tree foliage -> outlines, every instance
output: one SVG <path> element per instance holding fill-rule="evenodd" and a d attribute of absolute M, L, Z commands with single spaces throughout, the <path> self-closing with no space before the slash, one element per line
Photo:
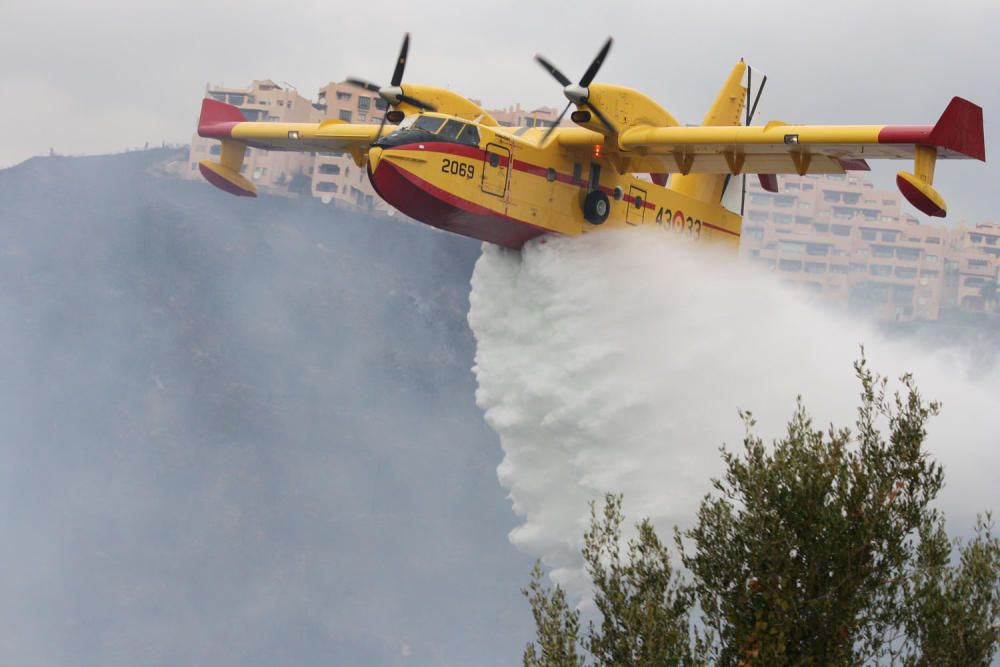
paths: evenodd
<path fill-rule="evenodd" d="M 974 538 L 965 545 L 949 540 L 941 514 L 931 506 L 943 484 L 943 470 L 925 452 L 926 424 L 940 407 L 923 399 L 910 376 L 902 377 L 903 393 L 887 394 L 885 380 L 871 373 L 863 359 L 854 365 L 862 389 L 856 429 L 816 429 L 800 400 L 784 436 L 768 448 L 754 432 L 753 416 L 744 412 L 746 432 L 741 452 L 722 450 L 725 472 L 702 502 L 693 528 L 674 534 L 683 573 L 673 572 L 670 554 L 647 519 L 636 525 L 636 536 L 622 548 L 622 497 L 607 495 L 602 512 L 593 506 L 582 555 L 594 587 L 596 614 L 585 637 L 579 637 L 579 612 L 568 609 L 563 591 L 544 592 L 538 565 L 532 578 L 536 598 L 558 595 L 560 624 L 543 615 L 538 646 L 578 644 L 574 665 L 789 665 L 989 665 L 1000 643 L 1000 541 L 993 535 L 989 515 L 979 520 Z M 565 662 L 528 661 L 531 645 L 524 663 L 533 666 L 570 664 Z"/>
<path fill-rule="evenodd" d="M 577 647 L 580 641 L 579 625 L 579 612 L 568 607 L 564 590 L 557 585 L 553 590 L 543 586 L 542 581 L 544 574 L 540 562 L 536 562 L 531 574 L 531 581 L 527 589 L 521 591 L 528 598 L 536 628 L 536 642 L 528 645 L 524 651 L 523 661 L 524 667 L 581 667 L 584 663 L 583 658 L 578 654 Z"/>
<path fill-rule="evenodd" d="M 584 539 L 583 557 L 594 588 L 594 603 L 602 618 L 599 624 L 591 623 L 585 644 L 596 665 L 620 666 L 625 665 L 650 666 L 687 664 L 691 658 L 689 643 L 689 624 L 690 596 L 680 585 L 671 567 L 669 550 L 662 544 L 649 521 L 645 519 L 637 525 L 637 537 L 629 541 L 624 555 L 621 546 L 621 527 L 624 520 L 620 496 L 608 495 L 600 515 L 595 505 L 591 504 L 591 526 Z"/>

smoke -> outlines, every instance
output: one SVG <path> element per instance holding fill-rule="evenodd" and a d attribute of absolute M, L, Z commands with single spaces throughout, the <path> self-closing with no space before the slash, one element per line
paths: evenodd
<path fill-rule="evenodd" d="M 689 244 L 656 230 L 638 229 L 572 238 L 546 238 L 529 244 L 519 253 L 485 245 L 473 275 L 469 321 L 476 338 L 477 401 L 491 427 L 499 434 L 504 456 L 497 473 L 521 522 L 508 536 L 515 546 L 547 563 L 553 579 L 579 594 L 586 589 L 579 551 L 588 519 L 588 502 L 608 492 L 623 493 L 629 522 L 648 515 L 664 537 L 674 525 L 689 526 L 712 477 L 721 473 L 719 446 L 738 447 L 744 431 L 736 410 L 750 410 L 758 420 L 757 431 L 768 440 L 781 434 L 800 394 L 817 424 L 854 425 L 859 389 L 851 365 L 862 343 L 872 368 L 893 379 L 910 371 L 927 398 L 943 401 L 943 413 L 930 424 L 929 449 L 945 467 L 947 485 L 939 502 L 957 532 L 968 532 L 976 512 L 998 507 L 994 471 L 1000 460 L 1000 376 L 981 370 L 973 382 L 965 353 L 954 349 L 919 349 L 914 344 L 890 340 L 868 324 L 805 302 L 798 294 L 728 253 Z"/>

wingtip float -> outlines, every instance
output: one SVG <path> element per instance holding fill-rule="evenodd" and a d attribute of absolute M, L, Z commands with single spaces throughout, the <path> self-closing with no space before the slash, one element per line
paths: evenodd
<path fill-rule="evenodd" d="M 359 166 L 365 166 L 374 188 L 384 200 L 411 217 L 442 229 L 514 249 L 544 233 L 575 235 L 593 230 L 654 224 L 694 239 L 739 243 L 742 202 L 732 203 L 732 181 L 755 173 L 765 189 L 776 191 L 776 173 L 825 174 L 868 169 L 868 160 L 911 159 L 914 167 L 897 175 L 898 189 L 913 206 L 929 216 L 945 216 L 945 199 L 932 187 L 938 159 L 985 159 L 982 108 L 956 96 L 933 126 L 862 125 L 848 126 L 792 125 L 776 121 L 750 126 L 766 77 L 753 86 L 755 73 L 742 59 L 734 67 L 700 127 L 681 126 L 671 114 L 638 90 L 593 81 L 613 44 L 609 38 L 576 84 L 541 55 L 535 58 L 561 86 L 568 102 L 559 119 L 573 106 L 574 127 L 503 128 L 481 106 L 447 89 L 403 83 L 408 38 L 387 87 L 360 80 L 355 83 L 380 96 L 389 108 L 378 124 L 247 122 L 237 107 L 205 98 L 198 127 L 199 135 L 221 141 L 219 161 L 201 160 L 200 171 L 210 183 L 236 196 L 256 196 L 256 187 L 240 173 L 247 147 L 284 151 L 350 153 Z"/>

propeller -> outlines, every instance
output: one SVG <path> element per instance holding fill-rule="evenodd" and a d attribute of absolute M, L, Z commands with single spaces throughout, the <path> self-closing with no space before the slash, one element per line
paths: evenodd
<path fill-rule="evenodd" d="M 589 100 L 589 86 L 599 71 L 614 41 L 609 37 L 589 66 L 577 84 L 573 84 L 557 67 L 540 54 L 535 56 L 535 60 L 554 78 L 562 85 L 564 94 L 569 101 L 553 124 L 543 136 L 540 143 L 544 143 L 559 124 L 571 106 L 575 105 L 585 107 L 605 125 L 612 134 L 616 131 L 609 119 L 594 105 Z"/>
<path fill-rule="evenodd" d="M 403 103 L 427 111 L 436 111 L 436 107 L 414 97 L 405 95 L 401 86 L 409 49 L 410 33 L 405 33 L 403 41 L 391 79 L 389 86 L 381 86 L 366 80 L 353 77 L 349 77 L 346 81 L 351 84 L 362 88 L 370 92 L 378 94 L 391 108 Z M 383 114 L 379 129 L 373 143 L 378 141 L 382 133 L 386 120 L 386 114 Z"/>

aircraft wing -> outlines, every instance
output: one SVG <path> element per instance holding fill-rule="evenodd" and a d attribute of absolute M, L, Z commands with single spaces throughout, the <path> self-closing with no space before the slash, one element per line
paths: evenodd
<path fill-rule="evenodd" d="M 934 147 L 938 158 L 985 160 L 982 108 L 961 98 L 955 97 L 935 125 L 909 126 L 874 125 L 842 126 L 794 125 L 773 121 L 763 126 L 635 127 L 622 132 L 618 143 L 621 149 L 651 155 L 665 155 L 680 161 L 672 170 L 687 173 L 733 173 L 738 156 L 743 155 L 742 171 L 750 173 L 817 173 L 850 170 L 853 162 L 869 159 L 913 159 L 918 146 Z M 682 169 L 684 159 L 690 160 L 687 169 Z"/>
<path fill-rule="evenodd" d="M 363 164 L 369 147 L 378 133 L 379 124 L 353 124 L 337 120 L 328 120 L 318 123 L 248 122 L 238 107 L 207 98 L 203 100 L 198 129 L 199 136 L 218 139 L 223 143 L 219 163 L 203 159 L 199 164 L 200 172 L 209 182 L 230 193 L 242 196 L 256 196 L 256 189 L 240 172 L 246 147 L 279 151 L 316 152 L 350 152 L 359 165 Z"/>
<path fill-rule="evenodd" d="M 914 159 L 914 173 L 898 172 L 897 183 L 903 195 L 916 207 L 928 215 L 941 216 L 945 214 L 944 200 L 932 187 L 936 159 L 974 159 L 985 161 L 985 150 L 982 108 L 968 101 L 955 96 L 935 125 L 899 126 L 883 125 L 831 126 L 795 125 L 772 121 L 763 126 L 633 127 L 620 132 L 616 154 L 626 172 L 670 172 L 684 174 L 727 174 L 754 173 L 764 175 L 782 174 L 841 173 L 850 170 L 868 170 L 868 159 Z M 567 147 L 582 147 L 603 142 L 603 137 L 587 130 L 566 132 L 559 135 L 559 143 Z M 777 187 L 772 177 L 768 181 L 774 184 L 766 189 Z"/>

